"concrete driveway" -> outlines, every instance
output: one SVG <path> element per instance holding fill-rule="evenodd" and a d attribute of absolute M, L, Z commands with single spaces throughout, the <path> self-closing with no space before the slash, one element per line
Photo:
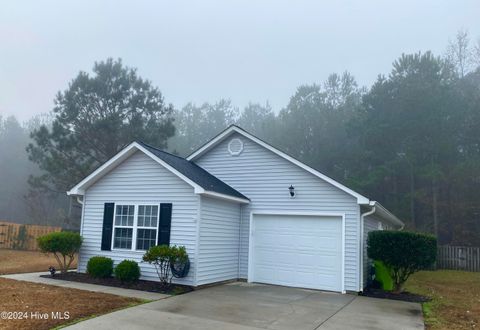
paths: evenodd
<path fill-rule="evenodd" d="M 421 308 L 419 304 L 308 290 L 267 285 L 242 283 L 238 282 L 199 290 L 189 293 L 122 310 L 73 325 L 70 329 L 146 329 L 150 328 L 171 329 L 298 329 L 424 329 Z"/>

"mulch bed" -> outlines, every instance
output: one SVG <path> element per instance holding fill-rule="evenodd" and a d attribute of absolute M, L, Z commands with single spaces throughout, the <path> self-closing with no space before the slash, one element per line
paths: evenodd
<path fill-rule="evenodd" d="M 166 286 L 154 281 L 138 280 L 137 282 L 129 283 L 123 283 L 119 280 L 113 277 L 105 278 L 93 278 L 87 274 L 74 272 L 68 272 L 64 274 L 58 273 L 53 276 L 49 275 L 41 275 L 41 277 L 54 279 L 78 282 L 101 285 L 129 289 L 152 292 L 173 295 L 177 295 L 189 292 L 193 290 L 193 288 L 187 285 L 171 284 Z"/>
<path fill-rule="evenodd" d="M 410 302 L 416 302 L 421 303 L 430 301 L 431 299 L 428 297 L 407 292 L 398 293 L 394 293 L 374 288 L 367 288 L 361 293 L 358 295 L 376 298 L 387 299 L 398 300 Z"/>

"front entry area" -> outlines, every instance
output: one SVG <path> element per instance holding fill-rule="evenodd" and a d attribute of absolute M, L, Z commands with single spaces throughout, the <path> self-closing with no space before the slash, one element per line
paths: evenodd
<path fill-rule="evenodd" d="M 277 214 L 252 214 L 250 236 L 249 261 L 249 282 L 255 282 L 313 289 L 343 292 L 343 217 L 339 215 L 299 215 Z"/>

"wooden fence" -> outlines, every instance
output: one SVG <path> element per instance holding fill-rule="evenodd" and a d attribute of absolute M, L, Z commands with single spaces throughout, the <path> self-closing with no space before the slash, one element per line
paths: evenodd
<path fill-rule="evenodd" d="M 8 249 L 29 250 L 38 250 L 36 238 L 51 232 L 57 232 L 61 231 L 61 227 L 34 225 L 26 225 L 0 221 L 0 248 Z"/>
<path fill-rule="evenodd" d="M 476 272 L 480 272 L 480 247 L 473 247 L 451 246 L 438 246 L 436 269 L 445 269 L 462 270 Z"/>

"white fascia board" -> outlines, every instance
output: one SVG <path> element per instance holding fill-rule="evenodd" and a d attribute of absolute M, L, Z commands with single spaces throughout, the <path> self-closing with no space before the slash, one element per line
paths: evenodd
<path fill-rule="evenodd" d="M 203 188 L 182 174 L 174 168 L 159 158 L 142 146 L 136 142 L 133 142 L 89 175 L 67 192 L 67 195 L 84 195 L 86 189 L 107 173 L 118 165 L 138 150 L 141 151 L 155 161 L 168 170 L 193 187 L 196 194 L 200 194 L 206 192 Z"/>
<path fill-rule="evenodd" d="M 81 181 L 68 191 L 67 192 L 68 196 L 75 195 L 80 196 L 85 194 L 85 188 L 97 181 L 97 180 L 103 176 L 105 172 L 108 172 L 126 159 L 130 156 L 136 151 L 134 143 L 131 143 L 110 159 Z"/>
<path fill-rule="evenodd" d="M 187 157 L 185 158 L 190 161 L 193 160 L 204 153 L 212 148 L 217 144 L 222 141 L 224 137 L 226 137 L 231 134 L 234 130 L 235 126 L 231 126 L 225 130 L 208 142 L 195 151 Z"/>
<path fill-rule="evenodd" d="M 209 197 L 221 199 L 238 203 L 247 204 L 251 202 L 247 199 L 236 197 L 228 195 L 210 191 L 205 191 L 202 193 L 200 193 L 201 195 Z"/>
<path fill-rule="evenodd" d="M 199 157 L 219 143 L 226 137 L 235 132 L 251 140 L 274 153 L 296 165 L 327 182 L 341 190 L 349 194 L 357 199 L 357 203 L 362 205 L 369 204 L 370 200 L 366 197 L 354 191 L 340 183 L 325 175 L 310 167 L 296 159 L 275 148 L 245 131 L 235 126 L 231 126 L 209 142 L 187 157 L 187 160 L 193 160 Z"/>
<path fill-rule="evenodd" d="M 369 204 L 370 206 L 375 207 L 375 214 L 379 215 L 382 219 L 384 219 L 388 221 L 392 224 L 401 227 L 399 228 L 403 228 L 405 224 L 393 214 L 384 207 L 378 202 L 372 200 Z"/>
<path fill-rule="evenodd" d="M 173 167 L 168 164 L 156 156 L 138 143 L 134 142 L 137 148 L 146 154 L 154 160 L 174 174 L 187 183 L 193 187 L 196 194 L 200 194 L 205 192 L 204 188 L 199 185 L 178 171 Z"/>

